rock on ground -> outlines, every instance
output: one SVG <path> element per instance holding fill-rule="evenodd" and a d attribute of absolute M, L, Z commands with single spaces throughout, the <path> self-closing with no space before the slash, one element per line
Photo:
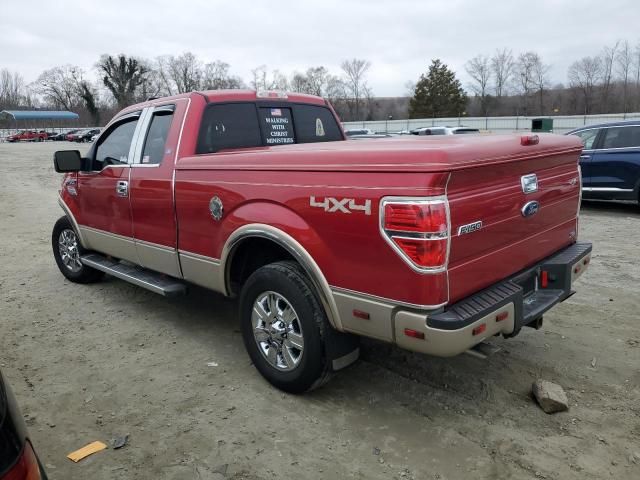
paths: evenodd
<path fill-rule="evenodd" d="M 536 380 L 532 386 L 532 392 L 538 403 L 545 413 L 549 414 L 568 410 L 568 399 L 562 387 L 554 383 L 544 380 Z"/>

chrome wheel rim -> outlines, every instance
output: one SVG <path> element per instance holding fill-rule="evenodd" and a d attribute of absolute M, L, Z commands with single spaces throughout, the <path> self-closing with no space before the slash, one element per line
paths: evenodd
<path fill-rule="evenodd" d="M 64 229 L 60 234 L 58 243 L 59 247 L 59 251 L 62 262 L 67 269 L 74 273 L 79 272 L 82 267 L 78 245 L 77 237 L 75 233 L 72 229 Z"/>
<path fill-rule="evenodd" d="M 297 314 L 287 299 L 278 293 L 271 291 L 267 291 L 258 295 L 253 305 L 252 320 L 253 335 L 259 350 L 270 365 L 281 371 L 291 371 L 299 365 L 304 353 L 304 342 L 302 326 Z"/>

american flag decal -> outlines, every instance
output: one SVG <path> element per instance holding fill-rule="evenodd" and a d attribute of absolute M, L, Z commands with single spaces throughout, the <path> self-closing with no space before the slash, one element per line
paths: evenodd
<path fill-rule="evenodd" d="M 271 111 L 271 116 L 281 116 L 282 114 L 281 109 L 272 108 Z"/>

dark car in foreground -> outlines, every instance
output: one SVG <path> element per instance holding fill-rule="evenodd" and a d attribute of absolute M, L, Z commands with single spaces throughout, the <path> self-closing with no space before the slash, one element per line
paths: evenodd
<path fill-rule="evenodd" d="M 0 480 L 42 480 L 47 478 L 34 451 L 21 414 L 18 408 L 14 396 L 0 371 Z"/>
<path fill-rule="evenodd" d="M 582 190 L 583 198 L 588 199 L 626 200 L 640 202 L 640 120 L 584 126 L 566 133 L 580 137 L 583 142 L 584 149 L 580 157 L 580 164 L 582 172 Z"/>

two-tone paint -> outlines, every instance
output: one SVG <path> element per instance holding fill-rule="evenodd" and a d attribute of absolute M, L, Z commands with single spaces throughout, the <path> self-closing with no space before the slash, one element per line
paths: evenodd
<path fill-rule="evenodd" d="M 582 146 L 577 138 L 541 134 L 538 145 L 522 146 L 518 136 L 479 137 L 475 136 L 443 137 L 427 142 L 421 138 L 384 139 L 239 149 L 196 155 L 196 142 L 203 111 L 209 102 L 256 101 L 255 91 L 191 93 L 140 104 L 124 110 L 103 131 L 103 135 L 116 123 L 133 114 L 140 118 L 127 165 L 109 166 L 98 172 L 82 172 L 65 177 L 60 202 L 77 229 L 83 246 L 230 295 L 236 294 L 228 274 L 237 248 L 251 238 L 262 238 L 278 244 L 302 265 L 313 283 L 334 328 L 399 343 L 394 319 L 407 318 L 408 324 L 438 310 L 533 264 L 576 241 L 580 185 L 577 159 Z M 449 255 L 445 268 L 432 272 L 415 271 L 385 240 L 379 229 L 380 205 L 385 197 L 446 198 L 449 211 Z M 152 166 L 141 164 L 141 146 L 153 111 L 171 106 L 175 111 L 162 163 Z M 521 178 L 535 173 L 538 184 L 536 191 L 524 192 Z M 291 94 L 289 101 L 325 105 L 321 98 Z M 219 220 L 212 217 L 210 202 L 216 196 L 223 206 L 223 216 Z M 521 207 L 532 201 L 540 204 L 536 215 L 522 216 Z M 481 221 L 482 228 L 462 235 L 458 228 Z M 117 195 L 117 182 L 128 182 L 128 196 Z M 353 315 L 356 308 L 371 313 L 366 321 Z"/>

